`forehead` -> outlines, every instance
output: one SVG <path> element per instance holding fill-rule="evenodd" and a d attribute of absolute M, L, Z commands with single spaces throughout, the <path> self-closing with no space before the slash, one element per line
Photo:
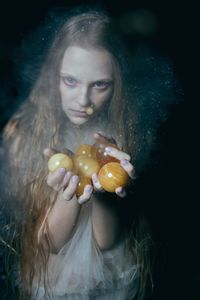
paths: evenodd
<path fill-rule="evenodd" d="M 91 48 L 87 49 L 76 46 L 71 46 L 66 49 L 61 65 L 61 74 L 68 74 L 72 75 L 81 79 L 85 78 L 86 79 L 98 79 L 103 78 L 112 77 L 113 70 L 111 58 L 110 54 L 104 50 L 95 49 Z"/>

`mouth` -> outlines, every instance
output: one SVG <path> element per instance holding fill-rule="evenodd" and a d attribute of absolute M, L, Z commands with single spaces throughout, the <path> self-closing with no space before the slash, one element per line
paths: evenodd
<path fill-rule="evenodd" d="M 85 110 L 79 111 L 80 110 L 75 110 L 71 109 L 70 112 L 71 112 L 73 116 L 81 118 L 88 118 L 88 115 Z"/>

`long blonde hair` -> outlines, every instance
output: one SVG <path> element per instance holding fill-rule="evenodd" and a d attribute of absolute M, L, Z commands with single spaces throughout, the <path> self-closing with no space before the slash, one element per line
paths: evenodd
<path fill-rule="evenodd" d="M 72 44 L 103 49 L 110 53 L 114 71 L 114 88 L 112 97 L 109 102 L 105 116 L 111 129 L 114 128 L 117 120 L 119 131 L 118 138 L 123 150 L 131 154 L 133 159 L 133 163 L 137 164 L 139 156 L 143 153 L 142 157 L 145 162 L 147 150 L 142 151 L 141 137 L 138 130 L 137 107 L 134 106 L 134 96 L 127 84 L 127 70 L 121 44 L 112 31 L 111 21 L 105 14 L 95 11 L 91 11 L 73 16 L 63 23 L 57 33 L 35 84 L 28 98 L 7 124 L 4 131 L 4 146 L 6 158 L 6 178 L 9 178 L 9 194 L 19 208 L 16 212 L 21 227 L 20 277 L 21 297 L 24 297 L 25 286 L 31 299 L 33 281 L 35 275 L 47 285 L 45 274 L 50 251 L 48 236 L 47 216 L 56 199 L 56 193 L 51 191 L 46 182 L 47 171 L 46 163 L 42 154 L 45 147 L 54 147 L 60 149 L 64 147 L 62 132 L 62 121 L 64 117 L 61 108 L 58 88 L 59 84 L 59 69 L 66 48 Z M 132 251 L 138 258 L 138 264 L 143 266 L 141 284 L 142 296 L 146 282 L 148 265 L 148 242 L 145 237 L 140 234 L 129 239 Z M 152 140 L 143 135 L 142 140 L 146 142 L 145 150 Z M 146 240 L 145 245 L 141 246 L 140 239 Z M 48 196 L 53 193 L 53 197 Z"/>

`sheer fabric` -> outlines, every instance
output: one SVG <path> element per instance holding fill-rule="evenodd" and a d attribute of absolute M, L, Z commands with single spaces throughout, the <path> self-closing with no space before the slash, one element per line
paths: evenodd
<path fill-rule="evenodd" d="M 45 294 L 44 286 L 40 285 L 37 289 L 37 281 L 35 278 L 34 291 L 34 299 L 73 300 L 128 300 L 133 299 L 137 292 L 139 275 L 138 267 L 135 263 L 134 259 L 127 249 L 125 240 L 112 249 L 107 251 L 100 251 L 93 237 L 91 217 L 91 204 L 89 203 L 83 206 L 80 217 L 73 236 L 60 251 L 57 255 L 51 254 L 48 265 L 48 293 Z"/>

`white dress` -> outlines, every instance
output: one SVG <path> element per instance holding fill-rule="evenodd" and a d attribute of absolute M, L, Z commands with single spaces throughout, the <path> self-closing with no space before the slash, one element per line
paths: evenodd
<path fill-rule="evenodd" d="M 48 265 L 48 293 L 45 293 L 43 285 L 38 288 L 34 287 L 34 299 L 73 300 L 132 300 L 138 291 L 139 279 L 139 275 L 138 266 L 136 265 L 132 256 L 127 250 L 124 242 L 120 244 L 111 250 L 105 251 L 100 251 L 93 237 L 91 219 L 91 201 L 83 205 L 77 226 L 73 236 L 60 251 L 58 254 L 51 254 Z"/>
<path fill-rule="evenodd" d="M 92 200 L 83 205 L 81 211 L 73 236 L 65 245 L 58 254 L 51 254 L 48 263 L 48 294 L 42 285 L 38 288 L 37 283 L 33 292 L 35 295 L 33 299 L 42 300 L 42 299 L 63 300 L 132 300 L 138 291 L 139 283 L 139 266 L 137 266 L 133 257 L 127 249 L 127 243 L 124 241 L 111 250 L 105 251 L 100 250 L 93 236 L 91 218 Z M 65 133 L 66 141 L 66 147 L 74 152 L 77 147 L 81 144 L 94 144 L 93 134 L 100 130 L 106 132 L 108 136 L 112 136 L 117 140 L 115 135 L 110 133 L 105 124 L 101 120 L 85 128 L 82 132 L 81 128 L 76 129 L 76 126 L 71 126 L 69 130 Z"/>

